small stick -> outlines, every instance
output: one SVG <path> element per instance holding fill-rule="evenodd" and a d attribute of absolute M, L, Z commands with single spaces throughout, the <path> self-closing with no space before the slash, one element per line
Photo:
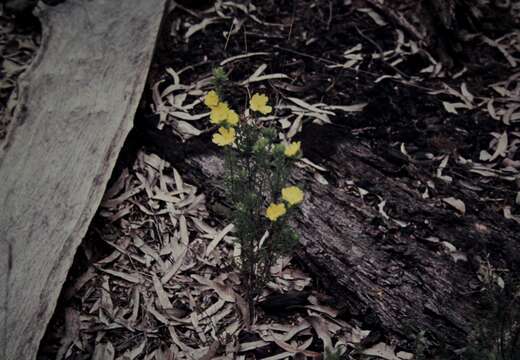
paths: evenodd
<path fill-rule="evenodd" d="M 366 0 L 369 4 L 381 12 L 393 22 L 400 26 L 405 30 L 413 37 L 422 44 L 424 43 L 424 38 L 422 34 L 400 13 L 393 10 L 388 7 L 381 4 L 376 0 Z"/>

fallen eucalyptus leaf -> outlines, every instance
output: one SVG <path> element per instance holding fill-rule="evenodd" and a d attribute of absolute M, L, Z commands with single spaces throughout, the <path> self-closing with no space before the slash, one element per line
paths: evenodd
<path fill-rule="evenodd" d="M 448 198 L 444 198 L 443 201 L 457 210 L 463 215 L 465 214 L 466 210 L 466 208 L 464 203 L 462 200 L 452 197 L 446 197 Z"/>

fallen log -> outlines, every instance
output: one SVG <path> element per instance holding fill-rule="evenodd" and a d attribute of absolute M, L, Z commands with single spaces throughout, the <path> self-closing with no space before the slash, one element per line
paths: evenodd
<path fill-rule="evenodd" d="M 129 0 L 125 2 L 95 0 L 89 1 L 69 0 L 53 8 L 44 9 L 39 15 L 42 21 L 43 35 L 41 48 L 30 69 L 20 81 L 20 101 L 7 139 L 0 152 L 0 201 L 2 205 L 0 216 L 0 295 L 2 302 L 0 309 L 0 358 L 7 359 L 35 359 L 41 337 L 53 312 L 62 286 L 76 251 L 100 202 L 120 149 L 132 125 L 134 115 L 142 93 L 165 6 L 166 0 L 143 1 Z"/>
<path fill-rule="evenodd" d="M 377 155 L 369 145 L 349 136 L 338 127 L 312 126 L 303 129 L 304 155 L 327 169 L 323 174 L 328 184 L 316 181 L 312 173 L 299 170 L 294 174 L 295 181 L 304 185 L 307 195 L 295 224 L 300 236 L 301 247 L 297 250 L 298 261 L 312 271 L 324 289 L 336 297 L 337 307 L 344 309 L 350 318 L 380 334 L 384 334 L 410 348 L 416 335 L 424 331 L 431 345 L 459 348 L 464 345 L 468 335 L 482 314 L 479 309 L 478 255 L 491 253 L 495 265 L 519 270 L 520 261 L 514 256 L 520 252 L 517 226 L 491 210 L 479 211 L 469 209 L 463 216 L 436 197 L 425 199 L 417 184 L 433 180 L 440 189 L 448 187 L 418 163 L 397 157 L 393 160 Z M 219 150 L 214 148 L 207 137 L 196 139 L 186 145 L 173 141 L 168 128 L 162 131 L 140 125 L 136 130 L 147 148 L 178 167 L 194 183 L 202 184 L 209 194 L 222 191 L 222 161 Z M 478 193 L 449 184 L 449 191 L 469 205 L 478 202 Z M 354 190 L 353 183 L 367 191 L 369 201 Z M 376 197 L 379 207 L 371 204 Z M 450 244 L 458 249 L 455 253 Z"/>

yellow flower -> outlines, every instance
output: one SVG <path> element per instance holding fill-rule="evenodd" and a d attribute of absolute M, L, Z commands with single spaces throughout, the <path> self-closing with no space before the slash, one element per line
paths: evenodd
<path fill-rule="evenodd" d="M 235 129 L 233 128 L 228 128 L 220 127 L 217 133 L 213 135 L 212 141 L 219 146 L 224 146 L 229 145 L 234 143 L 235 139 Z"/>
<path fill-rule="evenodd" d="M 298 204 L 302 202 L 303 200 L 304 194 L 302 190 L 295 186 L 291 186 L 282 189 L 282 197 L 290 206 Z"/>
<path fill-rule="evenodd" d="M 290 143 L 287 147 L 286 145 L 284 153 L 287 157 L 293 157 L 297 155 L 300 151 L 301 146 L 301 142 L 299 141 L 298 141 Z"/>
<path fill-rule="evenodd" d="M 227 114 L 227 116 L 226 123 L 232 126 L 233 126 L 237 125 L 239 121 L 239 117 L 237 113 L 233 110 L 230 109 Z"/>
<path fill-rule="evenodd" d="M 226 120 L 228 116 L 229 110 L 229 108 L 226 102 L 221 102 L 216 105 L 216 106 L 212 108 L 210 116 L 210 122 L 214 124 L 219 124 Z"/>
<path fill-rule="evenodd" d="M 286 209 L 284 204 L 282 203 L 277 204 L 273 203 L 269 205 L 269 206 L 266 210 L 266 217 L 270 220 L 274 222 L 275 221 L 286 213 Z"/>
<path fill-rule="evenodd" d="M 220 101 L 217 93 L 213 90 L 212 90 L 208 92 L 209 93 L 205 96 L 204 101 L 205 105 L 209 107 L 210 108 L 212 108 L 218 105 L 219 101 Z"/>
<path fill-rule="evenodd" d="M 255 93 L 251 99 L 250 102 L 250 108 L 251 110 L 260 112 L 265 115 L 271 113 L 272 111 L 272 107 L 268 105 L 267 104 L 268 98 L 267 96 L 263 94 Z"/>

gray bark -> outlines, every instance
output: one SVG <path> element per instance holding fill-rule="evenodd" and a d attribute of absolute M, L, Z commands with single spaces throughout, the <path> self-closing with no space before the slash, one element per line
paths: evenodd
<path fill-rule="evenodd" d="M 0 322 L 4 335 L 0 339 L 0 352 L 6 360 L 35 359 L 39 344 L 56 304 L 62 286 L 76 251 L 101 200 L 118 154 L 129 131 L 143 90 L 166 0 L 143 1 L 139 0 L 127 0 L 123 7 L 118 1 L 89 0 L 69 0 L 40 14 L 43 31 L 41 48 L 27 73 L 20 78 L 20 93 L 18 107 L 5 142 L 0 150 L 0 245 L 0 279 L 1 293 Z M 12 260 L 8 255 L 8 248 L 12 249 Z"/>

